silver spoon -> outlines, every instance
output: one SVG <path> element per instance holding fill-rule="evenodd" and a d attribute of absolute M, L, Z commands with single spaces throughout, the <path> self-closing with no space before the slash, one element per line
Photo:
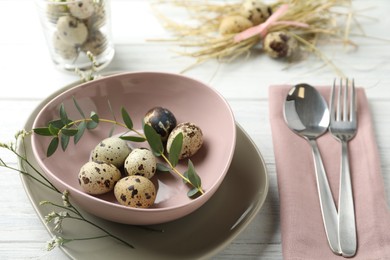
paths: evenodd
<path fill-rule="evenodd" d="M 326 132 L 328 128 L 330 119 L 329 112 L 326 101 L 315 88 L 307 84 L 298 84 L 291 89 L 288 94 L 284 104 L 284 116 L 289 128 L 309 142 L 312 148 L 319 198 L 324 226 L 327 237 L 330 247 L 334 253 L 340 255 L 337 231 L 337 212 L 329 185 L 316 140 L 320 136 Z"/>

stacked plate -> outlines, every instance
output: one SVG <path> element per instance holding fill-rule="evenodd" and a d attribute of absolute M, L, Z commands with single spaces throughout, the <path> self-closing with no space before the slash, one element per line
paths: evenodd
<path fill-rule="evenodd" d="M 214 90 L 201 82 L 180 75 L 148 72 L 117 74 L 83 84 L 75 83 L 56 92 L 41 103 L 31 115 L 25 127 L 27 129 L 46 126 L 49 121 L 59 118 L 59 106 L 64 105 L 69 117 L 75 119 L 80 116 L 79 109 L 73 104 L 75 99 L 86 115 L 93 111 L 103 118 L 120 118 L 121 107 L 125 107 L 130 114 L 136 129 L 142 129 L 142 118 L 150 108 L 158 106 L 169 108 L 175 115 L 178 122 L 190 121 L 197 124 L 202 130 L 204 137 L 204 145 L 191 159 L 201 180 L 205 193 L 194 199 L 187 196 L 188 185 L 184 184 L 182 179 L 168 173 L 157 173 L 155 177 L 163 185 L 158 185 L 157 194 L 164 193 L 151 208 L 143 209 L 126 207 L 115 202 L 112 195 L 93 196 L 84 192 L 78 182 L 77 175 L 82 164 L 87 161 L 93 147 L 108 135 L 112 126 L 108 124 L 104 124 L 84 135 L 76 145 L 71 142 L 65 152 L 59 150 L 49 157 L 45 155 L 51 138 L 35 135 L 25 145 L 30 161 L 37 165 L 53 184 L 60 190 L 68 190 L 72 201 L 93 221 L 114 233 L 133 245 L 137 249 L 130 249 L 111 239 L 100 239 L 86 245 L 72 243 L 63 250 L 70 256 L 79 258 L 86 257 L 91 251 L 103 257 L 131 256 L 168 258 L 197 257 L 210 257 L 218 252 L 232 241 L 249 223 L 257 213 L 264 202 L 268 189 L 268 181 L 264 162 L 255 145 L 241 128 L 235 124 L 233 115 L 226 101 Z M 21 178 L 34 205 L 38 205 L 40 200 L 62 200 L 55 192 L 47 190 L 27 177 Z M 97 235 L 99 231 L 77 221 L 67 228 L 68 235 L 74 233 L 76 237 L 82 232 L 88 235 Z M 45 208 L 35 207 L 41 219 L 48 213 Z M 179 171 L 186 171 L 187 163 L 186 159 L 177 166 Z M 153 225 L 154 232 L 147 228 L 142 228 L 132 225 Z M 113 134 L 120 134 L 124 129 L 117 128 Z M 28 172 L 34 174 L 32 170 L 27 167 Z"/>

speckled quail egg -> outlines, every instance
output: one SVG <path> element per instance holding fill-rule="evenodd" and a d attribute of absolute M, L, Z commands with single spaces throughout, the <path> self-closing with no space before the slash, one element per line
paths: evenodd
<path fill-rule="evenodd" d="M 77 57 L 78 53 L 77 48 L 65 42 L 58 36 L 57 32 L 56 31 L 53 35 L 53 39 L 52 37 L 54 51 L 64 59 L 69 60 L 73 60 Z"/>
<path fill-rule="evenodd" d="M 93 14 L 95 9 L 93 0 L 70 0 L 68 4 L 69 10 L 72 15 L 80 19 L 85 19 L 89 17 Z"/>
<path fill-rule="evenodd" d="M 114 165 L 119 168 L 122 167 L 127 157 L 131 151 L 130 147 L 128 146 L 126 141 L 121 139 L 118 137 L 110 137 L 101 141 L 93 150 L 91 154 L 91 161 L 99 161 L 109 163 Z"/>
<path fill-rule="evenodd" d="M 167 151 L 169 151 L 173 141 L 178 134 L 181 133 L 183 134 L 183 142 L 181 151 L 178 159 L 182 159 L 190 157 L 196 153 L 201 147 L 203 143 L 203 134 L 200 128 L 194 124 L 190 122 L 184 122 L 186 123 L 181 123 L 176 126 L 172 131 L 168 138 L 167 145 Z"/>
<path fill-rule="evenodd" d="M 121 172 L 114 165 L 101 162 L 97 162 L 89 161 L 81 167 L 78 176 L 79 183 L 85 192 L 95 195 L 102 194 L 106 193 L 113 190 L 116 182 L 120 180 L 121 176 Z"/>
<path fill-rule="evenodd" d="M 57 20 L 61 17 L 66 15 L 70 13 L 69 12 L 67 5 L 59 2 L 54 2 L 52 3 L 48 2 L 46 12 L 48 20 L 53 23 L 57 23 Z"/>
<path fill-rule="evenodd" d="M 237 33 L 241 32 L 253 26 L 253 24 L 251 21 L 244 17 L 239 15 L 234 15 L 232 16 L 228 16 L 222 19 L 222 20 L 219 27 L 219 31 L 221 35 L 225 35 Z"/>
<path fill-rule="evenodd" d="M 131 151 L 131 152 L 126 159 L 124 164 L 124 168 L 127 174 L 127 175 L 131 176 L 132 175 L 136 175 L 145 177 L 149 179 L 153 177 L 156 171 L 156 164 L 157 162 L 155 157 L 151 151 L 145 148 L 137 148 Z"/>
<path fill-rule="evenodd" d="M 106 50 L 107 46 L 107 39 L 105 35 L 98 30 L 97 30 L 90 33 L 88 38 L 86 42 L 81 46 L 81 50 L 85 52 L 89 51 L 90 52 L 96 57 L 103 53 Z"/>
<path fill-rule="evenodd" d="M 88 35 L 88 30 L 85 24 L 81 21 L 74 17 L 70 16 L 64 16 L 59 18 L 57 24 L 58 36 L 67 43 L 71 45 L 80 45 L 84 43 L 87 39 Z"/>
<path fill-rule="evenodd" d="M 89 28 L 98 29 L 105 25 L 107 20 L 107 16 L 105 2 L 99 2 L 101 3 L 96 3 L 95 7 L 95 11 L 92 16 L 88 18 L 87 24 Z"/>
<path fill-rule="evenodd" d="M 156 197 L 156 189 L 153 183 L 148 179 L 142 176 L 130 176 L 123 178 L 117 182 L 114 189 L 114 193 L 117 200 L 120 204 L 131 207 L 142 208 L 148 208 L 153 205 Z"/>
<path fill-rule="evenodd" d="M 151 109 L 145 114 L 144 121 L 144 123 L 149 125 L 160 135 L 163 142 L 167 140 L 170 133 L 176 126 L 177 122 L 175 117 L 173 113 L 169 110 L 165 108 L 161 107 L 155 107 Z"/>
<path fill-rule="evenodd" d="M 272 9 L 261 1 L 257 0 L 246 0 L 242 5 L 240 11 L 240 15 L 241 15 L 249 20 L 255 25 L 257 25 L 266 21 L 272 14 Z"/>
<path fill-rule="evenodd" d="M 263 44 L 263 48 L 264 50 L 270 57 L 275 58 L 283 58 L 290 57 L 296 50 L 298 46 L 296 39 L 288 35 L 287 33 L 283 32 L 272 32 L 267 34 L 264 40 Z"/>

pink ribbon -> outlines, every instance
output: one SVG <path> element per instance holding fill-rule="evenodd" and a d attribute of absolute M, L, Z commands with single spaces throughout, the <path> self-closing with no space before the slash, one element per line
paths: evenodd
<path fill-rule="evenodd" d="M 275 25 L 282 24 L 300 27 L 305 27 L 305 28 L 309 27 L 309 25 L 305 23 L 298 22 L 292 21 L 276 21 L 285 13 L 286 13 L 289 7 L 288 4 L 283 4 L 263 23 L 260 24 L 256 26 L 251 27 L 244 31 L 235 35 L 234 40 L 234 42 L 239 42 L 246 39 L 259 34 L 264 38 L 266 36 L 267 32 L 267 28 L 268 28 Z"/>

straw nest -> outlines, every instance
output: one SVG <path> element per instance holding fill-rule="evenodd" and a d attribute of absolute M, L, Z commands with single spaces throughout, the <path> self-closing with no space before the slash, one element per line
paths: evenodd
<path fill-rule="evenodd" d="M 338 41 L 338 43 L 356 46 L 349 38 L 351 26 L 354 21 L 353 13 L 350 0 L 279 0 L 266 4 L 258 0 L 228 1 L 184 0 L 163 0 L 153 3 L 154 11 L 164 27 L 172 33 L 174 37 L 170 40 L 187 51 L 178 51 L 179 54 L 195 58 L 195 63 L 187 69 L 214 58 L 222 62 L 229 62 L 240 56 L 249 55 L 254 48 L 259 48 L 270 57 L 290 61 L 303 55 L 296 55 L 303 52 L 317 55 L 328 65 L 332 66 L 338 73 L 342 74 L 336 67 L 319 49 L 319 43 Z M 237 35 L 250 28 L 266 22 L 273 15 L 278 12 L 278 8 L 286 8 L 284 12 L 260 34 L 253 35 L 240 41 L 237 40 Z M 175 21 L 169 18 L 161 11 L 165 5 L 173 6 L 184 10 L 187 17 L 185 21 Z"/>

